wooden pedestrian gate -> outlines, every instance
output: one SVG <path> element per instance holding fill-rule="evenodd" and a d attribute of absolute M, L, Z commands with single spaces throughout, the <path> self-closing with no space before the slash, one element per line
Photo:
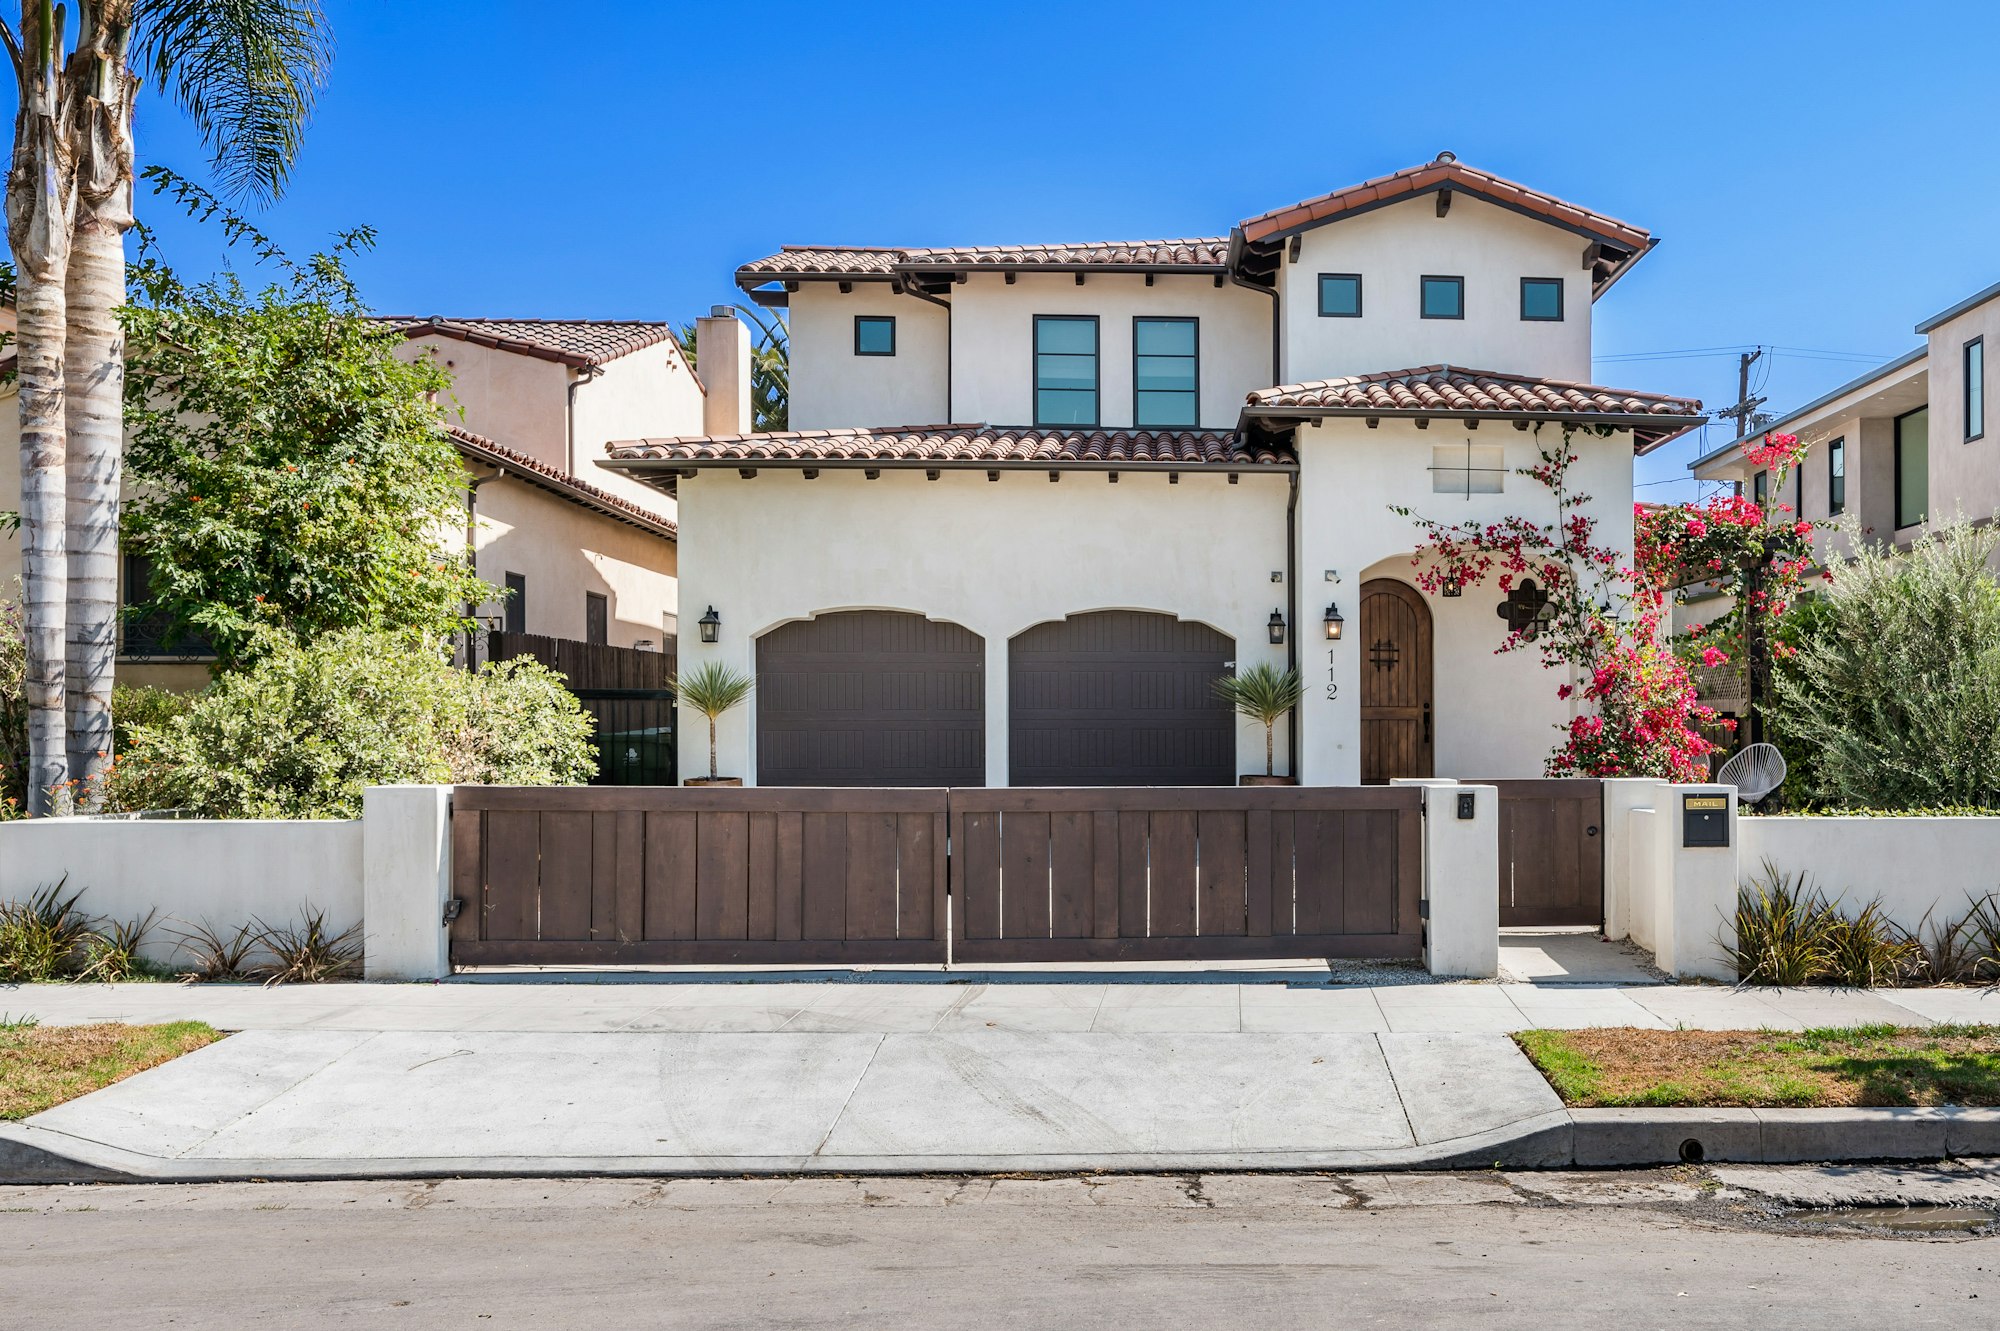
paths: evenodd
<path fill-rule="evenodd" d="M 1421 956 L 1421 794 L 1416 788 L 738 789 L 462 786 L 454 790 L 452 959 L 456 965 L 831 964 Z"/>
<path fill-rule="evenodd" d="M 1503 926 L 1603 926 L 1604 917 L 1603 785 L 1590 777 L 1486 781 L 1498 788 L 1500 801 L 1499 923 Z"/>

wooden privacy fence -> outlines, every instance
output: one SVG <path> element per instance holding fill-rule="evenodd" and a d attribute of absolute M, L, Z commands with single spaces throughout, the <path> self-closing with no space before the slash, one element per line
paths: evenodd
<path fill-rule="evenodd" d="M 450 930 L 457 964 L 654 964 L 962 962 L 1421 956 L 1421 791 L 1412 787 L 1316 788 L 856 789 L 515 788 L 465 786 L 455 790 L 452 820 L 454 893 L 462 907 Z"/>
<path fill-rule="evenodd" d="M 690 789 L 663 787 L 461 788 L 452 797 L 453 891 L 462 906 L 450 932 L 453 961 L 462 964 L 660 964 L 944 962 L 946 792 L 941 789 Z"/>
<path fill-rule="evenodd" d="M 1416 787 L 1354 788 L 954 789 L 951 793 L 954 961 L 1151 960 L 1272 957 L 1413 957 L 1421 954 L 1422 796 Z"/>

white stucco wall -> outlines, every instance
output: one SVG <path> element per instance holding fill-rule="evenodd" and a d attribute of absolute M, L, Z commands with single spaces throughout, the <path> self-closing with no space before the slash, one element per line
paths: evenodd
<path fill-rule="evenodd" d="M 397 353 L 410 361 L 429 354 L 452 378 L 451 401 L 446 404 L 450 422 L 558 468 L 567 468 L 567 385 L 572 373 L 560 363 L 481 346 L 455 338 L 427 334 L 404 342 Z"/>
<path fill-rule="evenodd" d="M 676 346 L 668 339 L 598 366 L 594 374 L 582 375 L 575 392 L 572 475 L 671 518 L 675 510 L 672 499 L 651 486 L 594 465 L 607 456 L 611 443 L 646 437 L 672 437 L 703 433 L 703 390 L 695 374 L 688 369 Z"/>
<path fill-rule="evenodd" d="M 1501 494 L 1440 495 L 1432 491 L 1432 447 L 1466 440 L 1503 445 L 1508 469 L 1536 464 L 1541 446 L 1560 443 L 1560 427 L 1544 425 L 1538 433 L 1489 424 L 1475 432 L 1443 419 L 1420 431 L 1410 421 L 1385 419 L 1372 431 L 1361 420 L 1335 420 L 1300 430 L 1299 581 L 1293 621 L 1317 626 L 1329 600 L 1340 604 L 1347 627 L 1341 642 L 1316 641 L 1303 654 L 1306 691 L 1302 714 L 1302 776 L 1310 784 L 1345 785 L 1360 781 L 1360 666 L 1367 650 L 1359 629 L 1361 585 L 1372 577 L 1395 577 L 1415 585 L 1411 560 L 1420 535 L 1412 519 L 1389 511 L 1392 501 L 1437 520 L 1493 522 L 1514 514 L 1549 524 L 1557 520 L 1555 496 L 1530 478 L 1508 474 Z M 1570 710 L 1555 694 L 1567 676 L 1542 668 L 1533 650 L 1494 655 L 1506 629 L 1496 610 L 1502 594 L 1489 584 L 1452 599 L 1426 596 L 1434 624 L 1435 775 L 1442 777 L 1501 779 L 1539 776 Z M 1578 433 L 1570 484 L 1593 499 L 1585 511 L 1599 520 L 1596 542 L 1615 549 L 1628 565 L 1631 557 L 1632 445 L 1628 432 L 1604 438 Z"/>
<path fill-rule="evenodd" d="M 986 654 L 986 764 L 989 784 L 1005 786 L 1008 778 L 1008 640 L 1033 625 L 1085 611 L 1111 609 L 1162 611 L 1207 624 L 1236 639 L 1238 665 L 1286 663 L 1285 649 L 1268 644 L 1266 619 L 1286 598 L 1269 574 L 1285 569 L 1286 477 L 1245 473 L 1234 487 L 1223 476 L 1183 473 L 1177 486 L 1162 474 L 1070 472 L 1053 484 L 1044 472 L 1003 472 L 990 483 L 983 471 L 946 471 L 930 482 L 921 471 L 884 471 L 872 482 L 857 471 L 828 470 L 809 482 L 799 472 L 767 469 L 748 481 L 729 470 L 707 470 L 680 482 L 682 599 L 690 617 L 712 603 L 722 619 L 720 643 L 704 647 L 692 631 L 682 637 L 680 666 L 686 672 L 713 658 L 754 673 L 756 637 L 784 623 L 834 609 L 906 610 L 960 625 L 984 638 Z M 719 732 L 720 772 L 754 781 L 755 693 L 748 703 L 723 717 Z M 1262 728 L 1245 721 L 1238 731 L 1239 771 L 1263 771 Z M 706 740 L 706 722 L 684 708 L 680 732 L 691 746 Z M 688 772 L 705 770 L 706 752 L 684 764 Z M 1284 726 L 1279 727 L 1278 763 L 1286 764 Z"/>
<path fill-rule="evenodd" d="M 952 289 L 951 412 L 958 421 L 1022 425 L 1034 422 L 1034 315 L 1095 315 L 1099 322 L 1099 424 L 1107 428 L 1130 428 L 1134 419 L 1133 319 L 1138 316 L 1197 318 L 1198 322 L 1199 422 L 1207 428 L 1234 428 L 1248 391 L 1273 384 L 1271 298 L 1229 283 L 1217 288 L 1211 275 L 1158 274 L 1150 287 L 1142 274 L 1091 274 L 1080 287 L 1072 274 L 1020 274 L 1012 286 L 999 274 L 975 274 Z"/>
<path fill-rule="evenodd" d="M 1785 873 L 1803 873 L 1851 914 L 1878 897 L 1891 921 L 1913 931 L 1929 917 L 1931 927 L 1962 918 L 1972 904 L 2000 888 L 1993 866 L 2000 863 L 2000 817 L 1810 817 L 1756 816 L 1739 819 L 1739 875 L 1746 884 L 1760 876 L 1766 863 Z"/>
<path fill-rule="evenodd" d="M 1436 217 L 1436 197 L 1429 194 L 1302 232 L 1300 257 L 1278 269 L 1285 336 L 1282 383 L 1441 364 L 1591 382 L 1591 286 L 1581 259 L 1590 242 L 1582 236 L 1460 194 L 1444 218 Z M 1420 278 L 1425 275 L 1464 276 L 1464 317 L 1461 321 L 1420 318 Z M 1322 317 L 1318 312 L 1318 277 L 1322 273 L 1357 273 L 1363 278 L 1362 317 Z M 1520 278 L 1562 278 L 1564 285 L 1564 319 L 1558 323 L 1520 319 Z"/>
<path fill-rule="evenodd" d="M 359 820 L 144 821 L 88 818 L 53 818 L 0 823 L 0 902 L 25 900 L 41 887 L 66 879 L 65 892 L 82 891 L 79 908 L 93 916 L 128 924 L 156 911 L 155 927 L 141 951 L 151 960 L 171 963 L 179 948 L 169 931 L 205 922 L 230 931 L 257 918 L 274 927 L 296 923 L 305 904 L 324 911 L 328 930 L 337 934 L 361 922 L 363 913 L 363 823 Z"/>
<path fill-rule="evenodd" d="M 953 419 L 948 399 L 950 352 L 948 310 L 918 297 L 894 294 L 886 283 L 854 283 L 852 292 L 842 293 L 835 282 L 807 282 L 789 298 L 791 374 L 788 420 L 792 429 L 950 423 Z M 857 315 L 891 316 L 896 320 L 894 356 L 857 356 L 854 352 L 854 320 Z"/>

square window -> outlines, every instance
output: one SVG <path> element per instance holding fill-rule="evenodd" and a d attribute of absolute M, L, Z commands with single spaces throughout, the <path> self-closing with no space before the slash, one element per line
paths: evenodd
<path fill-rule="evenodd" d="M 1492 444 L 1467 443 L 1433 446 L 1431 471 L 1434 493 L 1454 495 L 1495 494 L 1504 492 L 1504 479 L 1506 474 L 1504 446 Z"/>
<path fill-rule="evenodd" d="M 855 317 L 854 326 L 855 354 L 859 356 L 895 356 L 895 317 L 859 315 Z"/>
<path fill-rule="evenodd" d="M 1460 276 L 1426 276 L 1421 277 L 1421 317 L 1428 319 L 1460 319 L 1464 318 L 1463 295 L 1464 278 Z"/>
<path fill-rule="evenodd" d="M 1564 316 L 1563 297 L 1563 284 L 1560 279 L 1546 278 L 1522 278 L 1521 283 L 1521 305 L 1520 318 L 1524 321 L 1562 321 Z"/>
<path fill-rule="evenodd" d="M 1362 277 L 1358 274 L 1319 274 L 1319 315 L 1323 317 L 1360 317 L 1362 313 Z"/>

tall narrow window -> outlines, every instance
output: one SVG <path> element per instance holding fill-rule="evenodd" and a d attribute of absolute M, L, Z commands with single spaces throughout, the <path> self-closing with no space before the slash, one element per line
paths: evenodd
<path fill-rule="evenodd" d="M 506 572 L 504 579 L 507 595 L 503 608 L 503 628 L 507 633 L 522 634 L 527 632 L 527 582 L 525 574 Z"/>
<path fill-rule="evenodd" d="M 1564 317 L 1563 293 L 1564 287 L 1561 279 L 1523 277 L 1521 281 L 1521 303 L 1520 318 L 1524 321 L 1562 321 Z"/>
<path fill-rule="evenodd" d="M 1759 471 L 1753 475 L 1752 490 L 1752 500 L 1761 507 L 1767 505 L 1769 501 L 1769 473 L 1765 471 Z"/>
<path fill-rule="evenodd" d="M 586 592 L 586 642 L 601 645 L 608 643 L 608 598 L 603 594 Z"/>
<path fill-rule="evenodd" d="M 1420 314 L 1424 319 L 1464 319 L 1464 278 L 1460 276 L 1426 276 L 1421 277 L 1420 300 Z"/>
<path fill-rule="evenodd" d="M 1135 317 L 1133 329 L 1135 402 L 1133 419 L 1135 427 L 1194 427 L 1198 422 L 1198 321 L 1194 319 L 1149 317 Z"/>
<path fill-rule="evenodd" d="M 1362 317 L 1362 279 L 1360 274 L 1319 274 L 1319 315 L 1323 317 Z"/>
<path fill-rule="evenodd" d="M 1095 316 L 1038 316 L 1034 316 L 1035 389 L 1035 425 L 1040 426 L 1095 426 L 1099 420 L 1098 321 Z"/>
<path fill-rule="evenodd" d="M 1924 407 L 1898 417 L 1894 421 L 1895 525 L 1899 529 L 1917 525 L 1926 520 L 1928 505 L 1928 408 Z"/>
<path fill-rule="evenodd" d="M 854 322 L 854 351 L 857 356 L 872 356 L 893 357 L 896 353 L 896 330 L 894 316 L 857 315 Z"/>
<path fill-rule="evenodd" d="M 1984 375 L 1983 338 L 1975 338 L 1964 345 L 1962 354 L 1964 437 L 1967 441 L 1979 438 L 1984 434 Z"/>
<path fill-rule="evenodd" d="M 1844 512 L 1846 501 L 1845 476 L 1845 449 L 1844 438 L 1835 438 L 1828 447 L 1829 501 L 1829 516 L 1837 516 Z"/>

